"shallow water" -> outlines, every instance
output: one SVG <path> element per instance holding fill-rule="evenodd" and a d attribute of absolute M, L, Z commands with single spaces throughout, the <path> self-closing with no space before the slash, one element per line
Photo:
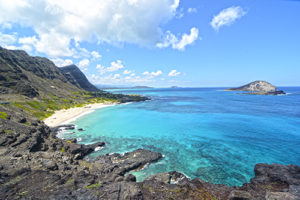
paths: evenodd
<path fill-rule="evenodd" d="M 282 96 L 267 96 L 243 95 L 237 92 L 219 91 L 223 88 L 156 89 L 134 90 L 116 90 L 112 92 L 128 94 L 140 94 L 152 97 L 151 101 L 121 105 L 101 109 L 77 119 L 74 123 L 86 131 L 71 134 L 65 134 L 65 138 L 71 137 L 81 138 L 81 143 L 92 143 L 96 141 L 103 141 L 107 143 L 105 148 L 92 154 L 90 158 L 103 154 L 114 152 L 122 153 L 139 148 L 143 148 L 163 153 L 165 157 L 156 163 L 149 165 L 146 169 L 134 173 L 139 181 L 150 175 L 161 172 L 175 170 L 183 173 L 192 178 L 198 177 L 205 181 L 221 184 L 234 185 L 240 185 L 250 180 L 254 175 L 254 164 L 259 163 L 300 164 L 300 88 L 291 87 L 282 89 L 291 94 Z"/>

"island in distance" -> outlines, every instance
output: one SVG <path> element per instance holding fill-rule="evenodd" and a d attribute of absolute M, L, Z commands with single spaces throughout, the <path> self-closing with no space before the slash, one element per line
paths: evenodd
<path fill-rule="evenodd" d="M 255 81 L 248 84 L 241 86 L 242 87 L 232 88 L 226 89 L 226 91 L 244 91 L 248 92 L 244 94 L 262 95 L 279 95 L 286 94 L 285 92 L 281 90 L 277 90 L 276 86 L 273 85 L 266 81 Z"/>

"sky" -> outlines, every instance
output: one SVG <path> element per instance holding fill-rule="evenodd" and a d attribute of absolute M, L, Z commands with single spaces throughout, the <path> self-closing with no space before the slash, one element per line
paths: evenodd
<path fill-rule="evenodd" d="M 142 85 L 158 87 L 180 86 L 191 87 L 239 86 L 255 80 L 266 80 L 277 86 L 300 86 L 300 0 L 147 0 L 0 0 L 0 46 L 10 49 L 23 49 L 33 56 L 41 56 L 49 58 L 59 67 L 74 64 L 78 66 L 93 84 L 110 85 L 128 85 L 133 86 Z"/>

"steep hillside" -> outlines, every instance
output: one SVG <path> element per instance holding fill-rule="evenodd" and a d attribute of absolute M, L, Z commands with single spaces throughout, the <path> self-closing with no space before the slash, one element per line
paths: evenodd
<path fill-rule="evenodd" d="M 13 118 L 21 118 L 17 116 L 25 116 L 34 118 L 43 119 L 53 114 L 55 110 L 64 109 L 74 107 L 82 106 L 88 103 L 105 102 L 123 102 L 141 100 L 145 100 L 145 97 L 135 96 L 131 96 L 112 94 L 99 90 L 89 82 L 82 72 L 74 65 L 66 67 L 61 69 L 55 66 L 53 62 L 46 58 L 29 56 L 25 51 L 17 50 L 8 50 L 0 47 L 0 111 Z"/>
<path fill-rule="evenodd" d="M 39 57 L 32 57 L 28 55 L 25 51 L 17 50 L 7 50 L 0 47 L 0 90 L 1 94 L 19 95 L 23 95 L 30 98 L 38 97 L 42 98 L 51 96 L 64 97 L 70 97 L 72 94 L 72 92 L 78 92 L 82 90 L 71 83 L 64 75 L 51 61 L 45 58 Z M 17 96 L 13 96 L 14 98 Z"/>
<path fill-rule="evenodd" d="M 95 92 L 100 90 L 95 87 L 95 86 L 91 84 L 85 76 L 76 65 L 71 65 L 67 66 L 60 68 L 61 71 L 70 83 L 71 83 L 77 87 L 85 90 L 88 91 Z"/>

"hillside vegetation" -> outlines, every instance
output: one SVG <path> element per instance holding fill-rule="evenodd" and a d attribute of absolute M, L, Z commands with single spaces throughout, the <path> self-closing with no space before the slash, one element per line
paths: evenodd
<path fill-rule="evenodd" d="M 73 107 L 80 107 L 90 103 L 119 103 L 131 101 L 138 101 L 145 100 L 145 97 L 134 95 L 129 95 L 113 94 L 99 90 L 89 82 L 81 71 L 74 65 L 61 68 L 56 67 L 53 62 L 46 58 L 29 56 L 25 51 L 17 50 L 8 50 L 0 47 L 0 106 L 1 118 L 15 118 L 20 121 L 21 116 L 26 116 L 33 119 L 43 119 L 53 114 L 56 110 L 67 109 Z"/>

